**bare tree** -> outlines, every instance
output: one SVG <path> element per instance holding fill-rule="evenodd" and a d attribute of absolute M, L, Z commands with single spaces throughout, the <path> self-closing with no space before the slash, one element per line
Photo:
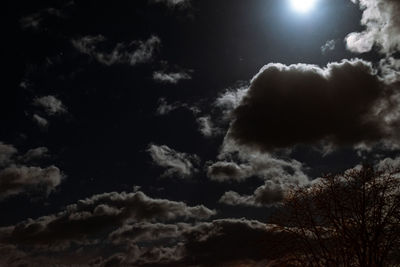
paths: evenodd
<path fill-rule="evenodd" d="M 387 168 L 383 171 L 374 169 L 370 166 L 364 166 L 359 168 L 351 169 L 340 175 L 327 175 L 314 182 L 311 186 L 295 188 L 289 192 L 283 204 L 283 211 L 277 218 L 277 230 L 290 233 L 295 244 L 296 250 L 290 252 L 285 260 L 285 265 L 300 266 L 392 266 L 397 262 L 400 248 L 400 178 L 399 171 Z"/>

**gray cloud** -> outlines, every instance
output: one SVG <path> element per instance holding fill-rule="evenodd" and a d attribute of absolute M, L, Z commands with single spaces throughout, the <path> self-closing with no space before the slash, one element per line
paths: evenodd
<path fill-rule="evenodd" d="M 291 187 L 288 184 L 271 181 L 270 180 L 265 182 L 265 184 L 257 188 L 252 195 L 241 195 L 236 192 L 232 191 L 227 192 L 220 198 L 219 202 L 227 205 L 236 206 L 251 206 L 260 207 L 267 206 L 276 205 L 283 201 L 287 191 Z"/>
<path fill-rule="evenodd" d="M 400 59 L 396 59 L 392 57 L 387 57 L 379 61 L 379 69 L 383 78 L 388 84 L 392 84 L 396 83 L 400 81 Z"/>
<path fill-rule="evenodd" d="M 63 17 L 63 16 L 62 12 L 58 9 L 52 8 L 47 8 L 31 14 L 20 19 L 20 25 L 22 29 L 29 29 L 38 30 L 43 23 L 43 22 L 46 18 L 47 17 Z"/>
<path fill-rule="evenodd" d="M 200 160 L 197 155 L 192 155 L 185 153 L 178 152 L 172 149 L 165 145 L 159 146 L 154 144 L 150 144 L 147 151 L 148 151 L 154 162 L 158 165 L 167 169 L 162 176 L 168 177 L 169 176 L 176 176 L 181 178 L 185 178 L 190 177 L 193 173 L 197 171 L 196 164 L 197 166 Z"/>
<path fill-rule="evenodd" d="M 283 256 L 285 252 L 283 248 L 275 245 L 278 241 L 285 242 L 289 236 L 285 234 L 273 231 L 273 225 L 268 225 L 257 221 L 242 219 L 222 219 L 209 222 L 202 222 L 194 224 L 180 224 L 172 225 L 160 224 L 154 225 L 148 224 L 136 225 L 132 228 L 139 227 L 141 233 L 144 229 L 150 240 L 154 240 L 154 237 L 168 236 L 171 240 L 176 240 L 167 247 L 159 246 L 153 246 L 151 251 L 148 249 L 136 247 L 131 247 L 124 253 L 118 253 L 102 261 L 104 267 L 104 262 L 109 262 L 113 259 L 117 266 L 190 266 L 243 266 L 240 264 L 254 266 L 263 266 L 273 259 Z M 136 234 L 131 238 L 136 239 Z M 132 233 L 128 230 L 128 236 Z"/>
<path fill-rule="evenodd" d="M 15 244 L 0 244 L 0 252 L 6 252 L 0 261 L 5 262 L 7 266 L 17 266 L 23 262 L 28 266 L 52 266 L 63 264 L 89 266 L 171 266 L 236 266 L 242 264 L 254 266 L 263 266 L 275 259 L 279 259 L 289 251 L 293 252 L 296 247 L 290 243 L 286 246 L 277 246 L 277 244 L 286 244 L 291 238 L 288 234 L 274 230 L 274 225 L 265 224 L 255 220 L 237 219 L 220 219 L 209 222 L 181 223 L 170 224 L 155 222 L 139 222 L 123 225 L 101 240 L 101 246 L 95 246 L 96 253 L 92 253 L 90 242 L 79 246 L 79 250 L 69 249 L 59 243 L 64 241 L 56 238 L 51 241 L 52 247 L 59 247 L 52 255 L 50 247 L 39 246 L 41 238 L 37 234 L 59 234 L 56 230 L 67 231 L 71 228 L 67 225 L 56 223 L 48 223 L 50 218 L 22 223 L 14 227 L 0 228 L 0 237 L 10 237 Z M 14 242 L 20 238 L 23 249 L 19 249 L 20 243 Z M 86 236 L 93 230 L 87 225 L 89 232 L 85 232 Z M 36 246 L 35 250 L 30 250 L 30 246 Z M 61 213 L 56 216 L 66 216 Z M 38 238 L 33 244 L 33 238 Z M 92 227 L 98 225 L 93 222 Z M 76 235 L 70 235 L 71 239 Z M 75 226 L 80 225 L 75 222 Z"/>
<path fill-rule="evenodd" d="M 396 114 L 396 106 L 392 104 L 394 93 L 391 87 L 388 87 L 376 73 L 371 64 L 355 58 L 355 60 L 345 60 L 339 63 L 329 63 L 325 69 L 317 66 L 301 64 L 287 66 L 280 64 L 269 64 L 263 67 L 260 71 L 252 80 L 249 88 L 239 104 L 232 113 L 232 121 L 227 137 L 240 145 L 244 145 L 262 151 L 270 151 L 282 148 L 289 148 L 297 144 L 315 144 L 327 143 L 334 146 L 351 145 L 356 145 L 361 143 L 372 144 L 378 143 L 383 140 L 398 145 L 398 138 L 395 134 L 400 117 Z"/>
<path fill-rule="evenodd" d="M 48 152 L 49 152 L 48 148 L 44 147 L 40 147 L 32 149 L 31 149 L 27 151 L 24 155 L 20 157 L 21 161 L 26 162 L 28 162 L 36 160 L 41 159 L 44 157 L 48 156 Z"/>
<path fill-rule="evenodd" d="M 95 36 L 86 36 L 79 39 L 72 40 L 73 46 L 81 53 L 89 55 L 100 63 L 108 66 L 116 64 L 124 64 L 135 65 L 140 63 L 144 63 L 148 62 L 152 60 L 155 52 L 160 45 L 161 41 L 157 36 L 152 36 L 148 39 L 144 41 L 134 41 L 129 44 L 122 43 L 118 43 L 111 51 L 102 51 L 98 48 L 99 44 L 100 44 L 106 41 L 105 37 L 101 35 Z"/>
<path fill-rule="evenodd" d="M 17 154 L 18 151 L 13 145 L 7 144 L 2 143 L 4 142 L 0 142 L 0 167 L 10 164 L 13 160 L 12 159 L 13 156 Z"/>
<path fill-rule="evenodd" d="M 53 115 L 65 113 L 68 111 L 61 101 L 54 96 L 50 95 L 46 96 L 40 97 L 34 99 L 33 104 L 37 106 L 39 106 L 45 109 L 46 113 L 49 115 Z"/>
<path fill-rule="evenodd" d="M 322 47 L 321 45 L 321 50 L 322 54 L 326 54 L 327 52 L 332 51 L 335 49 L 336 45 L 336 41 L 334 40 L 331 40 L 327 41 Z"/>
<path fill-rule="evenodd" d="M 363 11 L 361 22 L 362 25 L 367 28 L 363 31 L 350 33 L 346 38 L 347 47 L 350 51 L 358 53 L 363 53 L 371 51 L 375 44 L 379 47 L 381 53 L 390 54 L 400 51 L 400 2 L 396 0 L 350 0 L 354 3 L 358 3 Z"/>
<path fill-rule="evenodd" d="M 179 81 L 184 80 L 189 80 L 192 78 L 190 74 L 184 71 L 178 72 L 171 72 L 157 71 L 153 73 L 153 79 L 158 82 L 164 83 L 177 84 Z"/>
<path fill-rule="evenodd" d="M 42 117 L 37 114 L 33 114 L 32 118 L 35 123 L 42 129 L 46 130 L 49 124 L 48 120 Z"/>
<path fill-rule="evenodd" d="M 216 135 L 220 133 L 221 131 L 221 129 L 220 129 L 214 125 L 210 116 L 203 116 L 196 119 L 199 126 L 199 130 L 203 136 L 207 137 L 211 137 Z"/>
<path fill-rule="evenodd" d="M 54 166 L 44 167 L 30 166 L 22 165 L 40 159 L 47 155 L 48 149 L 44 147 L 40 147 L 28 150 L 24 155 L 19 155 L 17 150 L 14 146 L 0 142 L 0 201 L 11 196 L 18 195 L 23 193 L 32 192 L 44 193 L 46 195 L 50 194 L 58 186 L 59 186 L 64 176 L 58 168 Z"/>
<path fill-rule="evenodd" d="M 127 256 L 130 261 L 134 260 L 142 263 L 155 262 L 174 259 L 175 247 L 141 246 L 139 242 L 149 242 L 166 238 L 174 238 L 189 226 L 185 223 L 171 224 L 163 223 L 169 221 L 194 219 L 199 220 L 207 219 L 217 213 L 201 205 L 197 206 L 189 206 L 184 203 L 162 199 L 154 199 L 147 196 L 143 192 L 127 193 L 112 192 L 97 195 L 81 200 L 74 204 L 68 206 L 61 212 L 36 219 L 29 219 L 14 226 L 0 227 L 0 251 L 5 250 L 9 252 L 3 261 L 8 257 L 7 266 L 13 266 L 12 262 L 29 262 L 28 266 L 36 266 L 43 260 L 42 255 L 48 260 L 39 266 L 53 266 L 57 264 L 87 264 L 99 255 L 111 255 L 104 262 L 113 259 L 125 259 L 121 256 Z M 128 250 L 124 253 L 119 253 L 112 256 L 110 252 Z M 98 252 L 93 254 L 92 247 L 101 244 L 94 249 Z M 79 250 L 74 250 L 74 244 L 79 245 Z M 69 259 L 74 254 L 73 260 Z M 160 253 L 165 256 L 160 257 Z"/>
<path fill-rule="evenodd" d="M 6 198 L 11 196 L 20 194 L 25 192 L 36 191 L 40 191 L 44 192 L 48 195 L 52 191 L 61 183 L 63 176 L 58 168 L 54 166 L 46 167 L 48 168 L 32 167 L 12 165 L 0 171 L 0 199 Z"/>
<path fill-rule="evenodd" d="M 150 2 L 157 3 L 162 3 L 172 8 L 176 7 L 185 8 L 190 6 L 190 4 L 191 0 L 150 0 Z"/>

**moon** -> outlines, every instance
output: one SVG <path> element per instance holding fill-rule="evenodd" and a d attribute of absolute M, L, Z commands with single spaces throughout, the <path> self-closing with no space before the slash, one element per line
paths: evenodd
<path fill-rule="evenodd" d="M 291 1 L 291 5 L 294 10 L 299 13 L 306 13 L 313 9 L 314 5 L 315 7 L 316 0 L 289 0 Z"/>

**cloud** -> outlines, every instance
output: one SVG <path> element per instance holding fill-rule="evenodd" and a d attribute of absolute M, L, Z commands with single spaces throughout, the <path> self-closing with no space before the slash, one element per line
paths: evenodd
<path fill-rule="evenodd" d="M 232 191 L 225 192 L 223 196 L 220 198 L 219 202 L 227 205 L 236 206 L 250 206 L 259 207 L 276 205 L 283 201 L 287 191 L 292 187 L 286 183 L 281 183 L 269 180 L 265 182 L 265 184 L 257 188 L 252 195 L 240 195 L 239 193 Z"/>
<path fill-rule="evenodd" d="M 169 104 L 165 98 L 160 98 L 158 101 L 158 105 L 156 113 L 158 115 L 164 115 L 168 114 L 173 111 L 181 108 L 185 108 L 189 110 L 195 115 L 201 112 L 200 111 L 196 106 L 190 106 L 190 105 L 186 103 L 176 102 L 170 103 Z"/>
<path fill-rule="evenodd" d="M 206 220 L 217 213 L 201 205 L 195 206 L 189 206 L 182 202 L 151 198 L 141 192 L 127 193 L 112 192 L 95 195 L 89 198 L 81 200 L 74 204 L 67 206 L 63 211 L 35 219 L 29 219 L 12 226 L 0 227 L 0 245 L 12 246 L 16 249 L 23 249 L 29 256 L 34 257 L 43 253 L 49 257 L 53 253 L 57 253 L 57 258 L 63 259 L 74 249 L 73 245 L 79 245 L 79 250 L 91 249 L 91 247 L 98 245 L 99 255 L 106 255 L 115 250 L 121 245 L 126 246 L 133 242 L 145 242 L 175 236 L 174 232 L 183 227 L 179 226 L 167 225 L 164 222 L 179 220 Z M 183 222 L 178 224 L 184 226 Z"/>
<path fill-rule="evenodd" d="M 380 171 L 394 170 L 400 170 L 400 157 L 392 158 L 388 157 L 381 160 L 375 164 L 375 168 Z"/>
<path fill-rule="evenodd" d="M 157 241 L 168 238 L 178 238 L 182 233 L 183 227 L 187 226 L 187 224 L 179 223 L 181 224 L 148 223 L 150 222 L 141 222 L 137 223 L 124 225 L 113 232 L 109 236 L 112 241 L 117 244 L 128 242 L 142 242 Z"/>
<path fill-rule="evenodd" d="M 36 114 L 35 113 L 32 117 L 33 121 L 36 122 L 37 125 L 41 128 L 45 130 L 45 128 L 46 130 L 49 124 L 48 120 Z"/>
<path fill-rule="evenodd" d="M 61 182 L 63 176 L 58 168 L 54 166 L 46 167 L 48 168 L 32 167 L 12 165 L 0 171 L 0 200 L 11 196 L 16 195 L 27 192 L 34 192 L 36 191 L 43 192 L 47 195 L 57 187 Z"/>
<path fill-rule="evenodd" d="M 32 149 L 31 149 L 27 151 L 24 155 L 20 157 L 22 162 L 28 162 L 37 160 L 47 156 L 49 151 L 48 148 L 44 147 L 40 147 Z"/>
<path fill-rule="evenodd" d="M 336 45 L 336 41 L 334 40 L 331 40 L 327 41 L 322 47 L 321 45 L 321 50 L 322 54 L 326 54 L 327 52 L 332 51 L 335 49 Z"/>
<path fill-rule="evenodd" d="M 390 54 L 400 51 L 400 2 L 396 0 L 350 0 L 354 3 L 358 3 L 363 12 L 361 23 L 365 28 L 365 30 L 361 32 L 354 32 L 349 34 L 346 39 L 347 48 L 351 51 L 357 53 L 363 53 L 371 51 L 375 44 L 379 47 L 381 53 Z"/>
<path fill-rule="evenodd" d="M 124 236 L 128 239 L 123 241 L 128 242 L 130 237 L 134 240 L 138 239 L 137 232 L 130 232 L 130 228 L 139 230 L 142 238 L 146 238 L 148 243 L 159 237 L 168 238 L 169 242 L 163 242 L 164 246 L 156 245 L 150 248 L 140 247 L 137 245 L 131 246 L 124 252 L 119 252 L 108 258 L 103 259 L 98 265 L 105 266 L 104 264 L 112 261 L 118 266 L 201 266 L 241 266 L 247 264 L 251 266 L 263 266 L 273 259 L 282 257 L 286 252 L 282 246 L 276 246 L 277 242 L 285 242 L 289 240 L 289 235 L 279 232 L 273 232 L 273 225 L 268 225 L 254 220 L 238 219 L 222 219 L 209 222 L 201 222 L 193 224 L 144 224 L 129 226 L 128 235 Z M 134 237 L 129 235 L 133 233 Z"/>
<path fill-rule="evenodd" d="M 218 127 L 214 126 L 210 116 L 203 116 L 196 119 L 199 126 L 199 129 L 202 135 L 206 137 L 211 137 L 217 134 L 221 131 Z"/>
<path fill-rule="evenodd" d="M 153 80 L 158 81 L 156 82 L 164 83 L 177 84 L 179 81 L 184 80 L 189 80 L 192 78 L 191 75 L 184 71 L 178 72 L 171 72 L 157 71 L 153 73 Z"/>
<path fill-rule="evenodd" d="M 310 183 L 310 179 L 304 172 L 305 168 L 302 163 L 296 160 L 281 156 L 281 157 L 268 153 L 262 153 L 254 149 L 238 145 L 230 140 L 225 140 L 218 157 L 219 161 L 213 163 L 209 162 L 207 168 L 207 175 L 211 180 L 219 182 L 228 182 L 233 181 L 238 182 L 242 182 L 251 177 L 256 177 L 264 181 L 264 184 L 259 187 L 250 195 L 242 195 L 233 191 L 226 191 L 218 202 L 233 206 L 250 206 L 259 207 L 275 205 L 280 203 L 283 199 L 287 191 L 294 186 L 301 185 L 306 185 Z"/>
<path fill-rule="evenodd" d="M 400 59 L 396 59 L 392 57 L 387 57 L 385 58 L 380 60 L 379 65 L 379 69 L 381 73 L 381 75 L 388 84 L 392 84 L 396 83 L 400 81 Z"/>
<path fill-rule="evenodd" d="M 48 195 L 60 185 L 62 180 L 65 176 L 61 173 L 60 169 L 55 166 L 44 167 L 30 166 L 23 165 L 26 163 L 40 159 L 47 155 L 48 149 L 44 147 L 40 147 L 28 150 L 24 155 L 19 155 L 17 150 L 14 146 L 0 142 L 0 200 L 3 200 L 9 197 L 24 193 L 33 192 Z"/>
<path fill-rule="evenodd" d="M 128 64 L 133 66 L 141 63 L 145 63 L 151 61 L 157 48 L 159 47 L 161 40 L 156 36 L 152 36 L 145 41 L 140 40 L 138 41 L 134 41 L 128 44 L 123 43 L 119 43 L 110 51 L 100 51 L 99 45 L 106 41 L 105 37 L 101 35 L 95 36 L 86 36 L 79 39 L 72 40 L 73 46 L 80 52 L 88 55 L 93 58 L 100 63 L 108 66 L 116 64 Z"/>
<path fill-rule="evenodd" d="M 18 150 L 12 145 L 8 144 L 4 144 L 3 142 L 0 142 L 0 167 L 10 164 L 13 160 L 12 161 L 13 156 L 17 154 Z"/>
<path fill-rule="evenodd" d="M 165 115 L 178 108 L 182 106 L 181 105 L 180 103 L 173 103 L 171 104 L 167 102 L 165 98 L 160 98 L 158 101 L 159 106 L 157 108 L 157 112 L 156 110 L 157 115 Z"/>
<path fill-rule="evenodd" d="M 298 64 L 289 66 L 272 63 L 264 66 L 252 80 L 250 87 L 246 91 L 239 104 L 231 113 L 232 121 L 226 138 L 233 140 L 239 145 L 247 146 L 260 151 L 274 151 L 275 149 L 290 148 L 298 144 L 306 144 L 319 145 L 323 143 L 335 146 L 351 146 L 363 143 L 372 145 L 383 141 L 387 141 L 397 145 L 399 140 L 396 134 L 400 117 L 396 113 L 396 106 L 390 103 L 395 101 L 393 88 L 386 85 L 369 63 L 358 59 L 353 60 L 344 60 L 339 63 L 330 63 L 324 69 L 314 65 Z"/>
<path fill-rule="evenodd" d="M 44 20 L 48 17 L 62 17 L 64 16 L 60 10 L 59 9 L 51 8 L 47 8 L 34 13 L 33 13 L 20 19 L 20 25 L 22 29 L 29 29 L 38 30 L 42 24 Z"/>
<path fill-rule="evenodd" d="M 162 176 L 167 177 L 176 176 L 181 178 L 185 178 L 190 177 L 193 173 L 197 171 L 195 165 L 199 164 L 200 158 L 196 155 L 192 155 L 185 153 L 178 152 L 172 149 L 165 145 L 159 146 L 154 144 L 150 144 L 147 150 L 154 162 L 159 166 L 163 167 L 167 169 Z"/>
<path fill-rule="evenodd" d="M 40 97 L 34 99 L 33 103 L 35 106 L 39 106 L 45 109 L 46 113 L 49 115 L 53 115 L 65 113 L 68 111 L 61 101 L 54 96 L 50 95 L 46 96 Z"/>
<path fill-rule="evenodd" d="M 177 7 L 184 8 L 189 7 L 190 5 L 191 0 L 150 0 L 150 2 L 157 3 L 162 3 L 166 5 L 171 8 Z"/>

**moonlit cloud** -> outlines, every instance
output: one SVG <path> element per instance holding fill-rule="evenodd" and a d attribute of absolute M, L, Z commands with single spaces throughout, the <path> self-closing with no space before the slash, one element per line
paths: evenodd
<path fill-rule="evenodd" d="M 34 99 L 33 104 L 37 106 L 39 106 L 45 109 L 46 113 L 49 115 L 53 115 L 65 113 L 68 111 L 61 101 L 54 96 L 50 95 L 46 96 L 40 97 Z"/>
<path fill-rule="evenodd" d="M 346 38 L 347 48 L 351 51 L 357 53 L 365 53 L 371 51 L 375 44 L 381 53 L 390 54 L 400 51 L 400 2 L 396 0 L 351 0 L 353 3 L 358 4 L 363 11 L 361 22 L 360 23 L 367 28 L 363 31 L 350 33 Z"/>
<path fill-rule="evenodd" d="M 60 185 L 63 176 L 61 172 L 58 168 L 54 166 L 46 167 L 46 168 L 12 165 L 0 171 L 0 200 L 11 196 L 20 194 L 25 192 L 36 191 L 42 191 L 47 195 L 56 188 L 56 187 Z"/>
<path fill-rule="evenodd" d="M 147 150 L 154 162 L 161 167 L 167 168 L 166 169 L 162 176 L 169 177 L 175 177 L 186 178 L 190 177 L 193 173 L 197 171 L 196 164 L 197 166 L 200 160 L 197 155 L 192 155 L 185 153 L 179 152 L 172 149 L 165 145 L 159 146 L 154 144 L 150 144 Z"/>
<path fill-rule="evenodd" d="M 22 29 L 29 29 L 38 30 L 43 23 L 43 22 L 46 18 L 47 17 L 52 17 L 50 16 L 57 17 L 63 17 L 63 16 L 62 12 L 58 9 L 54 8 L 48 8 L 39 11 L 35 13 L 31 14 L 20 19 L 20 24 Z"/>
<path fill-rule="evenodd" d="M 174 7 L 180 7 L 182 8 L 190 6 L 190 4 L 191 0 L 150 0 L 150 2 L 157 3 L 162 3 L 168 6 L 169 7 L 173 8 Z"/>
<path fill-rule="evenodd" d="M 78 201 L 74 204 L 69 205 L 62 211 L 35 219 L 29 219 L 7 227 L 0 227 L 0 252 L 8 252 L 0 259 L 0 263 L 5 265 L 28 263 L 37 266 L 48 266 L 69 263 L 73 265 L 80 264 L 85 265 L 97 263 L 103 267 L 102 263 L 109 263 L 119 259 L 121 264 L 138 265 L 154 263 L 155 264 L 181 260 L 187 255 L 179 248 L 183 248 L 184 235 L 200 230 L 201 220 L 214 216 L 216 212 L 201 205 L 195 206 L 189 206 L 182 202 L 151 198 L 139 191 L 134 193 L 114 192 L 99 194 Z M 161 241 L 166 239 L 170 241 L 164 245 L 147 246 L 141 242 L 150 242 Z M 195 220 L 193 225 L 184 222 L 188 220 Z M 93 254 L 93 246 L 100 245 L 95 248 L 97 252 Z M 79 249 L 75 249 L 78 244 Z"/>
<path fill-rule="evenodd" d="M 36 123 L 41 129 L 46 130 L 49 124 L 48 120 L 42 117 L 37 114 L 33 114 L 32 118 L 35 123 L 36 121 Z"/>
<path fill-rule="evenodd" d="M 17 154 L 18 151 L 17 150 L 14 146 L 9 144 L 5 144 L 2 142 L 0 142 L 0 167 L 10 164 L 13 160 L 13 156 Z"/>
<path fill-rule="evenodd" d="M 98 47 L 100 44 L 106 41 L 105 37 L 101 35 L 95 36 L 87 36 L 77 39 L 72 40 L 73 46 L 81 53 L 89 55 L 100 63 L 108 66 L 116 64 L 128 64 L 133 66 L 137 64 L 144 63 L 151 61 L 155 52 L 160 45 L 161 41 L 158 37 L 153 35 L 148 39 L 144 41 L 141 40 L 132 42 L 128 44 L 124 43 L 119 43 L 110 51 L 101 51 Z"/>
<path fill-rule="evenodd" d="M 25 154 L 20 155 L 17 149 L 12 145 L 0 142 L 0 201 L 16 195 L 31 193 L 38 193 L 44 195 L 48 195 L 60 185 L 65 176 L 58 167 L 52 165 L 47 167 L 31 166 L 26 165 L 36 160 L 40 160 L 47 155 L 48 151 L 47 147 L 40 147 L 28 150 Z"/>
<path fill-rule="evenodd" d="M 369 63 L 361 60 L 345 60 L 338 63 L 330 63 L 324 69 L 313 65 L 299 64 L 289 66 L 271 63 L 263 67 L 257 75 L 252 79 L 251 84 L 240 103 L 232 113 L 232 121 L 227 137 L 232 139 L 240 145 L 245 145 L 263 151 L 292 147 L 297 144 L 308 144 L 317 145 L 323 143 L 329 143 L 335 146 L 350 146 L 362 143 L 372 144 L 387 141 L 397 146 L 400 140 L 396 134 L 400 118 L 391 102 L 395 100 L 395 94 L 391 87 L 386 85 Z"/>
<path fill-rule="evenodd" d="M 171 72 L 157 71 L 153 73 L 153 79 L 158 82 L 164 83 L 177 84 L 179 81 L 184 80 L 190 80 L 191 78 L 191 76 L 186 72 Z"/>
<path fill-rule="evenodd" d="M 321 48 L 321 50 L 322 54 L 326 54 L 327 52 L 332 51 L 335 49 L 336 45 L 336 41 L 334 40 L 330 40 L 326 42 Z"/>

